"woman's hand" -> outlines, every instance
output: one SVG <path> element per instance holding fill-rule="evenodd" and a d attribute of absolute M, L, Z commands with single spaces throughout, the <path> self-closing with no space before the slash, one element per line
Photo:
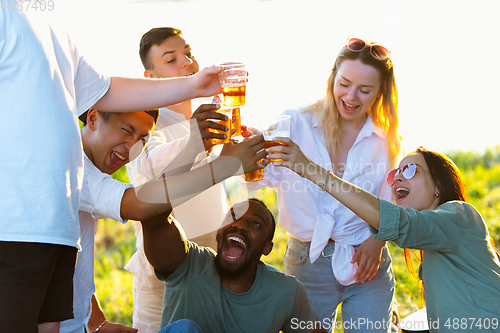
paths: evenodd
<path fill-rule="evenodd" d="M 312 179 L 310 178 L 321 173 L 323 168 L 313 162 L 306 156 L 295 142 L 289 138 L 283 137 L 279 137 L 274 140 L 287 144 L 284 146 L 275 146 L 267 149 L 268 154 L 267 158 L 271 161 L 274 166 L 286 167 L 297 173 L 299 175 L 305 178 Z M 276 160 L 280 159 L 280 161 Z"/>
<path fill-rule="evenodd" d="M 351 263 L 357 262 L 358 268 L 355 276 L 356 282 L 360 282 L 363 283 L 370 280 L 374 277 L 377 272 L 380 265 L 381 260 L 382 250 L 386 243 L 385 241 L 381 241 L 375 240 L 373 236 L 371 236 L 361 244 L 356 251 L 351 261 Z"/>

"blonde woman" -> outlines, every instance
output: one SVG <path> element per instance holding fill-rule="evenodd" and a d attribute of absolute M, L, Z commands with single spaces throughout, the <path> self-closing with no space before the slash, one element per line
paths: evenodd
<path fill-rule="evenodd" d="M 279 225 L 287 231 L 289 238 L 284 260 L 284 272 L 295 276 L 305 285 L 313 309 L 326 330 L 339 323 L 334 322 L 338 305 L 342 303 L 342 319 L 344 332 L 389 332 L 391 328 L 392 309 L 395 283 L 391 265 L 391 259 L 384 242 L 375 240 L 370 234 L 368 225 L 333 197 L 323 192 L 314 184 L 288 169 L 269 166 L 265 168 L 263 181 L 246 183 L 248 187 L 254 190 L 264 186 L 275 188 L 279 207 Z M 327 83 L 326 97 L 305 108 L 286 111 L 291 117 L 290 131 L 292 140 L 297 143 L 311 160 L 345 180 L 355 184 L 375 195 L 390 199 L 390 192 L 384 181 L 388 170 L 393 168 L 400 152 L 401 144 L 398 131 L 397 90 L 390 53 L 385 47 L 351 37 L 338 55 Z"/>

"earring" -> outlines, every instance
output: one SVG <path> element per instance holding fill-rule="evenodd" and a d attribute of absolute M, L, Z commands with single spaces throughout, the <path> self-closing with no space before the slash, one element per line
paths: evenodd
<path fill-rule="evenodd" d="M 439 193 L 437 192 L 435 193 L 436 197 L 439 197 Z"/>

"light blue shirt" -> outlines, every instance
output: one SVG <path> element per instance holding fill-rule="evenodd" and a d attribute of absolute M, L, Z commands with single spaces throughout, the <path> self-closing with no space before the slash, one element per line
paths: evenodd
<path fill-rule="evenodd" d="M 410 208 L 405 209 L 380 199 L 380 223 L 379 230 L 369 228 L 377 240 L 394 241 L 399 247 L 423 250 L 423 282 L 430 332 L 500 332 L 500 262 L 490 242 L 490 236 L 486 225 L 480 213 L 468 203 L 457 201 L 444 203 L 435 210 L 425 210 L 420 212 Z M 483 323 L 490 321 L 490 329 L 479 330 L 478 326 L 471 326 L 473 321 Z M 497 324 L 495 331 L 493 324 L 495 320 Z M 459 327 L 452 324 L 460 322 Z"/>

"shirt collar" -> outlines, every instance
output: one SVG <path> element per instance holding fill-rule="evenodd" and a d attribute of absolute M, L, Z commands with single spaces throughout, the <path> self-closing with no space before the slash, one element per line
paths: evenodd
<path fill-rule="evenodd" d="M 364 125 L 361 131 L 360 130 L 360 134 L 362 134 L 366 137 L 368 137 L 373 133 L 374 133 L 381 138 L 384 139 L 386 136 L 382 128 L 379 126 L 373 123 L 372 118 L 368 116 Z"/>

